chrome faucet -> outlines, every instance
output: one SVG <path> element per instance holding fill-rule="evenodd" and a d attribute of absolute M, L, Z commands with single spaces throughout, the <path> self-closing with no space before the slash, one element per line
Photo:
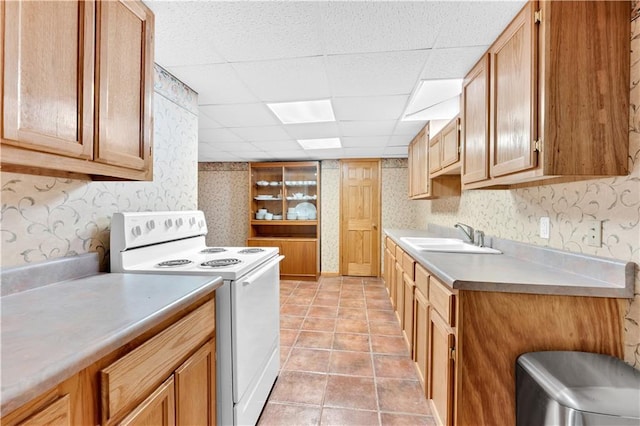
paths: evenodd
<path fill-rule="evenodd" d="M 461 223 L 455 223 L 454 227 L 460 230 L 466 238 L 467 242 L 474 244 L 474 230 L 471 226 Z"/>
<path fill-rule="evenodd" d="M 483 247 L 485 246 L 484 239 L 484 232 L 480 230 L 475 230 L 474 237 L 475 245 L 477 245 L 479 247 Z"/>

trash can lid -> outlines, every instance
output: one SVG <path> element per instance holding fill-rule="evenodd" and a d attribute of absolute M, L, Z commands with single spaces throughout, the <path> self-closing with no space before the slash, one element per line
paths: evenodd
<path fill-rule="evenodd" d="M 551 399 L 566 407 L 586 412 L 640 419 L 640 372 L 617 358 L 607 355 L 586 352 L 566 351 L 529 352 L 518 357 L 517 362 L 544 390 Z"/>

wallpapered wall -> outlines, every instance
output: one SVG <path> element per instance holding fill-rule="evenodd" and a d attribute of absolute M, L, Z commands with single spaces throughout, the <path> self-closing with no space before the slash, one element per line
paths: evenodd
<path fill-rule="evenodd" d="M 245 245 L 248 234 L 249 201 L 247 193 L 249 182 L 248 163 L 199 163 L 199 181 L 198 208 L 205 212 L 209 233 L 206 240 L 209 245 Z M 337 273 L 339 269 L 339 209 L 340 177 L 339 160 L 326 160 L 321 162 L 321 272 L 326 273 Z M 383 228 L 415 228 L 416 204 L 407 199 L 408 188 L 407 159 L 382 159 L 382 218 Z"/>
<path fill-rule="evenodd" d="M 464 222 L 493 236 L 576 252 L 631 261 L 640 265 L 640 2 L 636 2 L 632 16 L 631 45 L 631 76 L 630 141 L 629 162 L 631 171 L 629 176 L 541 186 L 507 191 L 466 191 L 459 197 L 440 200 L 418 202 L 418 225 L 425 228 L 428 222 L 451 227 L 457 222 Z M 640 369 L 640 270 L 636 267 L 635 288 L 635 298 L 628 304 L 625 316 L 625 360 Z M 588 220 L 603 220 L 602 236 L 603 244 L 600 248 L 588 246 L 585 237 Z M 550 239 L 538 238 L 538 223 L 541 216 L 550 217 Z"/>
<path fill-rule="evenodd" d="M 197 204 L 197 94 L 157 65 L 154 68 L 154 174 L 152 182 L 94 182 L 2 172 L 0 176 L 2 188 L 2 205 L 0 223 L 2 267 L 6 267 L 88 252 L 99 252 L 102 268 L 107 268 L 111 215 L 117 211 L 177 210 L 195 209 Z"/>

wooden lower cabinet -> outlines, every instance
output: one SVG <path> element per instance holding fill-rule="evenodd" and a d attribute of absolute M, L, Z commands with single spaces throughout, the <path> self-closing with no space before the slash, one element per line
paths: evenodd
<path fill-rule="evenodd" d="M 413 311 L 414 305 L 414 291 L 415 285 L 413 280 L 406 272 L 403 277 L 404 285 L 403 324 L 402 332 L 403 336 L 411 354 L 413 353 L 413 332 L 414 322 L 413 324 L 414 315 Z"/>
<path fill-rule="evenodd" d="M 119 423 L 123 426 L 145 426 L 149 425 L 164 426 L 172 426 L 176 424 L 175 413 L 175 400 L 174 377 L 172 376 L 166 381 Z"/>
<path fill-rule="evenodd" d="M 115 424 L 134 425 L 216 425 L 215 297 L 208 296 L 168 318 L 142 335 L 128 342 L 96 362 L 9 413 L 4 413 L 0 421 L 3 426 L 22 425 L 28 426 L 53 425 L 111 425 Z"/>
<path fill-rule="evenodd" d="M 250 247 L 279 247 L 279 253 L 285 257 L 280 264 L 280 277 L 283 279 L 306 280 L 316 280 L 319 276 L 319 263 L 318 238 L 268 238 L 260 237 L 258 238 L 249 238 L 246 244 Z"/>
<path fill-rule="evenodd" d="M 454 332 L 435 310 L 432 310 L 429 318 L 428 337 L 428 380 L 429 386 L 428 393 L 431 403 L 432 413 L 439 425 L 449 426 L 453 424 L 454 367 L 455 336 Z"/>
<path fill-rule="evenodd" d="M 404 326 L 404 271 L 400 262 L 402 257 L 397 257 L 396 260 L 395 293 L 395 310 L 396 316 L 399 322 L 402 330 Z"/>
<path fill-rule="evenodd" d="M 417 287 L 415 291 L 413 315 L 414 313 L 413 355 L 413 359 L 425 397 L 428 397 L 428 349 L 429 327 L 429 306 L 426 296 Z"/>

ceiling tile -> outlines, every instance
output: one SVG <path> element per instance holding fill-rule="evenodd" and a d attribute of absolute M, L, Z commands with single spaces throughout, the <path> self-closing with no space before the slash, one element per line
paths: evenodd
<path fill-rule="evenodd" d="M 248 142 L 216 142 L 212 143 L 205 143 L 210 147 L 219 151 L 232 152 L 236 154 L 236 155 L 240 155 L 240 153 L 254 151 L 256 150 L 256 147 L 252 144 Z M 202 145 L 202 143 L 199 144 Z"/>
<path fill-rule="evenodd" d="M 340 131 L 337 123 L 333 122 L 329 122 L 325 123 L 315 123 L 291 124 L 283 126 L 292 139 L 300 139 L 323 138 L 336 137 L 340 135 Z M 335 101 L 333 101 L 333 102 L 335 106 Z"/>
<path fill-rule="evenodd" d="M 213 43 L 218 51 L 230 62 L 250 61 L 269 59 L 322 55 L 322 44 L 319 34 L 319 17 L 318 4 L 314 2 L 247 2 L 233 1 L 227 2 L 217 1 L 215 2 L 204 2 L 214 4 L 215 15 L 210 16 L 207 25 L 214 37 Z"/>
<path fill-rule="evenodd" d="M 343 148 L 339 149 L 314 150 L 307 151 L 309 159 L 313 160 L 336 159 L 344 158 L 344 149 Z"/>
<path fill-rule="evenodd" d="M 247 141 L 253 142 L 258 141 L 269 141 L 289 139 L 289 136 L 282 126 L 262 126 L 260 127 L 247 127 L 231 128 L 229 129 Z"/>
<path fill-rule="evenodd" d="M 438 48 L 468 46 L 491 45 L 526 2 L 521 0 L 512 1 L 460 1 L 450 2 L 451 10 L 443 21 L 435 46 Z"/>
<path fill-rule="evenodd" d="M 145 4 L 151 8 L 155 16 L 155 31 L 154 38 L 155 52 L 154 61 L 165 67 L 177 65 L 187 65 L 221 63 L 226 61 L 215 49 L 213 43 L 215 39 L 208 23 L 211 16 L 215 14 L 213 7 L 213 2 L 190 2 L 186 8 L 183 2 L 151 0 L 145 0 Z"/>
<path fill-rule="evenodd" d="M 379 158 L 383 157 L 385 148 L 381 147 L 369 148 L 358 147 L 360 148 L 344 148 L 343 150 L 345 158 Z"/>
<path fill-rule="evenodd" d="M 291 150 L 273 151 L 269 151 L 275 160 L 305 160 L 310 158 L 307 152 L 301 149 L 297 150 Z"/>
<path fill-rule="evenodd" d="M 408 135 L 412 137 L 418 134 L 426 124 L 426 121 L 398 121 L 394 131 L 393 135 Z"/>
<path fill-rule="evenodd" d="M 387 120 L 398 119 L 402 114 L 408 99 L 408 95 L 398 95 L 394 96 L 362 97 L 356 97 L 334 98 L 333 103 L 336 119 L 340 121 L 352 121 L 361 120 L 365 121 L 372 120 Z"/>
<path fill-rule="evenodd" d="M 278 140 L 276 141 L 263 141 L 253 142 L 253 145 L 260 149 L 268 152 L 277 151 L 302 150 L 300 146 L 297 141 L 293 140 Z"/>
<path fill-rule="evenodd" d="M 339 123 L 342 136 L 370 136 L 391 135 L 396 124 L 396 120 L 383 120 L 379 121 L 343 121 Z"/>
<path fill-rule="evenodd" d="M 430 54 L 420 78 L 421 80 L 438 79 L 463 78 L 488 48 L 489 46 L 482 45 L 480 46 L 453 48 L 437 49 L 430 52 Z"/>
<path fill-rule="evenodd" d="M 250 62 L 234 63 L 233 66 L 245 83 L 260 100 L 268 102 L 293 101 L 323 99 L 329 98 L 331 94 L 325 69 L 323 56 L 306 58 L 289 59 L 257 62 Z"/>
<path fill-rule="evenodd" d="M 221 128 L 222 126 L 213 119 L 207 116 L 199 110 L 198 119 L 198 125 L 199 129 L 212 128 Z"/>
<path fill-rule="evenodd" d="M 225 128 L 220 128 L 216 129 L 199 129 L 198 134 L 198 138 L 199 142 L 204 143 L 231 142 L 241 142 L 242 138 Z"/>
<path fill-rule="evenodd" d="M 230 161 L 234 162 L 241 161 L 239 157 L 231 153 L 218 151 L 216 152 L 205 152 L 199 151 L 198 158 L 198 162 L 226 162 Z"/>
<path fill-rule="evenodd" d="M 342 137 L 342 144 L 344 148 L 353 148 L 357 147 L 366 148 L 372 148 L 385 147 L 390 136 L 368 136 L 364 137 Z"/>
<path fill-rule="evenodd" d="M 410 94 L 418 80 L 428 55 L 428 50 L 358 54 L 331 56 L 327 57 L 327 70 L 333 96 L 339 97 L 346 96 L 364 96 Z"/>
<path fill-rule="evenodd" d="M 328 54 L 419 49 L 432 46 L 435 41 L 446 11 L 449 7 L 446 2 L 324 2 L 321 9 L 325 48 Z"/>
<path fill-rule="evenodd" d="M 215 105 L 200 106 L 200 110 L 208 116 L 214 119 L 225 127 L 251 127 L 275 125 L 279 123 L 264 104 L 258 103 L 252 104 Z"/>
<path fill-rule="evenodd" d="M 193 88 L 197 88 L 199 105 L 214 104 L 243 103 L 252 103 L 258 100 L 247 88 L 237 76 L 235 72 L 231 66 L 227 64 L 211 64 L 213 65 L 176 67 L 176 66 L 168 68 L 175 76 Z"/>
<path fill-rule="evenodd" d="M 387 147 L 395 147 L 400 146 L 406 148 L 412 140 L 415 135 L 395 135 L 390 137 L 387 143 Z"/>
<path fill-rule="evenodd" d="M 384 149 L 383 153 L 386 158 L 386 156 L 401 157 L 408 157 L 408 150 L 406 146 L 391 146 L 384 148 Z"/>
<path fill-rule="evenodd" d="M 237 153 L 240 158 L 245 161 L 270 161 L 275 158 L 269 153 L 262 151 L 255 150 L 253 151 L 245 151 Z"/>

